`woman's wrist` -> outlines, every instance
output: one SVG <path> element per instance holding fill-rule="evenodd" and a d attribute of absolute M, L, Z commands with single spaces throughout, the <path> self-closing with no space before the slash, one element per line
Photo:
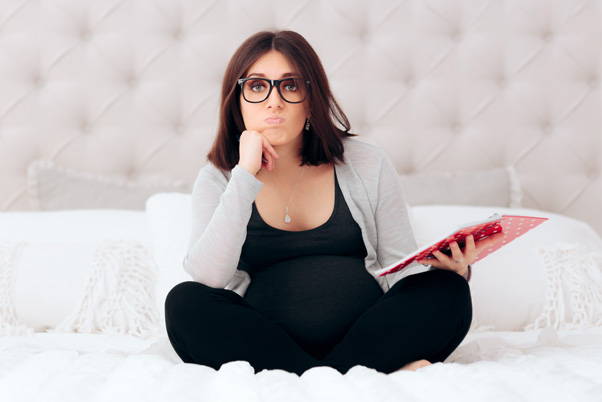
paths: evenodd
<path fill-rule="evenodd" d="M 467 267 L 467 268 L 463 274 L 460 274 L 468 281 L 469 281 L 471 277 L 471 273 L 472 269 L 470 263 Z"/>

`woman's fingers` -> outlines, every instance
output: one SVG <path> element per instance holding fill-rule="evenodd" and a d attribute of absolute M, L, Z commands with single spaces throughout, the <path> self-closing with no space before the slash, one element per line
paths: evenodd
<path fill-rule="evenodd" d="M 501 240 L 504 236 L 504 232 L 499 232 L 495 234 L 488 237 L 477 242 L 477 250 L 479 251 L 496 243 Z"/>
<path fill-rule="evenodd" d="M 262 167 L 264 162 L 267 170 L 273 170 L 274 162 L 275 158 L 279 158 L 279 156 L 268 140 L 263 134 L 259 132 L 261 136 L 262 140 Z"/>
<path fill-rule="evenodd" d="M 279 156 L 276 152 L 275 150 L 265 136 L 263 138 L 264 146 L 271 155 L 273 155 L 274 158 L 279 158 Z"/>
<path fill-rule="evenodd" d="M 475 244 L 474 237 L 471 233 L 471 235 L 467 236 L 465 242 L 465 247 L 464 252 L 470 264 L 471 263 L 477 258 L 477 250 Z"/>
<path fill-rule="evenodd" d="M 504 232 L 499 232 L 478 241 L 475 243 L 473 234 L 466 237 L 464 251 L 460 248 L 456 241 L 450 242 L 449 245 L 452 253 L 451 257 L 437 250 L 432 253 L 435 258 L 431 258 L 427 257 L 417 261 L 422 264 L 429 264 L 442 269 L 443 265 L 451 266 L 453 260 L 462 261 L 463 258 L 466 262 L 472 263 L 480 254 L 480 251 L 500 241 L 504 236 Z"/>
<path fill-rule="evenodd" d="M 466 250 L 472 252 L 474 252 L 476 248 L 475 245 L 474 237 L 471 233 L 471 235 L 467 236 L 465 244 L 466 244 Z"/>
<path fill-rule="evenodd" d="M 462 261 L 464 258 L 464 256 L 461 249 L 456 241 L 454 241 L 450 243 L 450 247 L 452 252 L 452 256 L 454 261 Z"/>
<path fill-rule="evenodd" d="M 273 166 L 273 163 L 270 155 L 266 152 L 265 152 L 262 157 L 263 162 L 264 160 L 264 165 L 267 170 L 272 170 Z"/>

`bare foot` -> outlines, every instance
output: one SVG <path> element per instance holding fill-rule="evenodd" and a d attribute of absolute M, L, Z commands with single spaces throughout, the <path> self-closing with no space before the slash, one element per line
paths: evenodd
<path fill-rule="evenodd" d="M 427 360 L 423 359 L 411 362 L 405 365 L 401 368 L 395 371 L 407 370 L 414 371 L 415 371 L 420 368 L 428 366 L 432 364 L 432 363 Z"/>

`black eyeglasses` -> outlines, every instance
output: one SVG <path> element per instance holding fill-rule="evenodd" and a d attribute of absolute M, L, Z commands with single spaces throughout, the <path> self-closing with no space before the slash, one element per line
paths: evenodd
<path fill-rule="evenodd" d="M 266 100 L 271 93 L 274 86 L 276 86 L 278 93 L 283 100 L 289 103 L 300 103 L 304 101 L 308 93 L 310 81 L 292 77 L 279 80 L 275 80 L 264 78 L 252 77 L 242 78 L 237 81 L 240 86 L 244 98 L 247 102 L 254 103 L 260 103 Z"/>

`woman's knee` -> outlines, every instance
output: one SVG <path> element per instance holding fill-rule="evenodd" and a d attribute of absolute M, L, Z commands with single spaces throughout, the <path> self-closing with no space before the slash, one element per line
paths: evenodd
<path fill-rule="evenodd" d="M 461 275 L 451 270 L 445 269 L 435 269 L 408 276 L 401 281 L 400 282 L 412 283 L 412 286 L 423 286 L 433 288 L 445 289 L 456 292 L 464 292 L 469 291 L 468 281 Z M 404 285 L 400 283 L 403 287 Z"/>
<path fill-rule="evenodd" d="M 214 288 L 199 282 L 193 281 L 184 281 L 174 286 L 168 293 L 164 305 L 166 317 L 179 316 L 188 312 L 198 315 L 203 311 L 210 311 L 215 309 L 217 305 L 225 303 L 240 303 L 242 298 L 233 291 L 221 288 Z"/>
<path fill-rule="evenodd" d="M 393 297 L 397 294 L 413 295 L 421 299 L 427 301 L 438 308 L 443 307 L 449 315 L 451 309 L 466 317 L 472 313 L 472 305 L 470 288 L 465 278 L 454 271 L 442 269 L 437 269 L 408 276 L 395 284 L 388 292 L 389 297 Z"/>
<path fill-rule="evenodd" d="M 183 309 L 186 310 L 186 307 L 193 306 L 198 307 L 203 305 L 203 299 L 207 299 L 213 288 L 196 281 L 184 281 L 174 286 L 167 294 L 164 305 L 166 318 L 168 316 L 172 317 L 179 314 Z"/>
<path fill-rule="evenodd" d="M 449 270 L 439 269 L 436 271 L 442 271 L 449 276 L 447 283 L 454 288 L 457 292 L 461 292 L 465 293 L 470 294 L 469 284 L 465 277 L 456 272 Z"/>
<path fill-rule="evenodd" d="M 445 270 L 438 270 L 444 272 L 439 275 L 448 276 L 442 282 L 442 286 L 445 286 L 448 299 L 456 302 L 452 303 L 458 310 L 458 314 L 463 317 L 469 327 L 472 319 L 472 303 L 470 287 L 468 282 L 464 277 L 453 271 Z"/>
<path fill-rule="evenodd" d="M 437 282 L 452 286 L 452 287 L 464 289 L 468 289 L 468 281 L 461 275 L 454 271 L 440 268 L 441 269 L 435 269 L 431 271 L 426 271 L 432 275 L 438 276 L 441 279 Z"/>
<path fill-rule="evenodd" d="M 432 280 L 433 287 L 435 292 L 448 302 L 451 300 L 457 301 L 456 305 L 465 312 L 472 309 L 471 293 L 468 281 L 462 276 L 454 271 L 442 269 L 437 269 L 429 272 L 431 278 L 435 277 L 436 279 Z"/>

